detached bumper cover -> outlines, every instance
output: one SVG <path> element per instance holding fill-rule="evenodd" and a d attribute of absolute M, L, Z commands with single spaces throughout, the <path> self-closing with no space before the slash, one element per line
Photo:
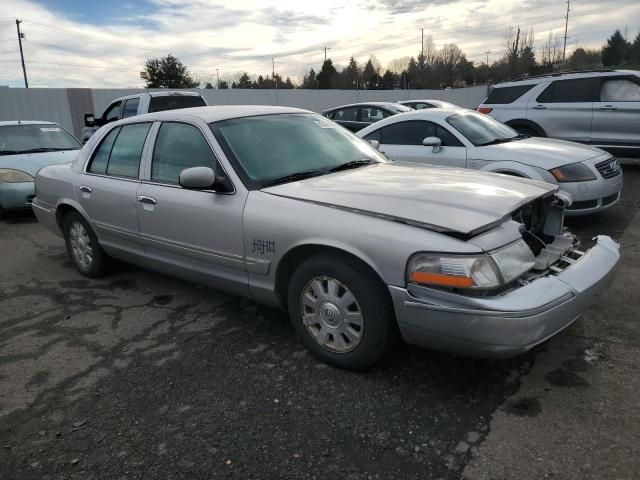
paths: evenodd
<path fill-rule="evenodd" d="M 491 297 L 471 297 L 410 284 L 407 289 L 390 286 L 396 315 L 402 335 L 406 342 L 429 348 L 478 357 L 501 358 L 518 355 L 545 341 L 568 326 L 581 315 L 593 300 L 595 296 L 609 285 L 619 258 L 619 245 L 608 236 L 598 236 L 596 245 L 574 264 L 557 274 L 545 276 L 506 293 Z"/>
<path fill-rule="evenodd" d="M 34 186 L 34 182 L 28 182 L 10 183 L 0 182 L 0 205 L 5 210 L 17 210 L 30 208 L 32 200 L 35 194 Z"/>

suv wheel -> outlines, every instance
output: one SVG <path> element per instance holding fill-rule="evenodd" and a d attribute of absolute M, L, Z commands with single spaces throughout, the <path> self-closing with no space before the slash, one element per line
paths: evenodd
<path fill-rule="evenodd" d="M 356 261 L 344 256 L 321 254 L 308 259 L 297 268 L 291 278 L 288 290 L 288 309 L 293 326 L 307 348 L 324 361 L 342 368 L 359 369 L 370 367 L 386 352 L 395 337 L 394 317 L 391 302 L 383 284 Z"/>
<path fill-rule="evenodd" d="M 68 253 L 76 268 L 80 273 L 88 277 L 97 277 L 101 275 L 105 272 L 109 258 L 98 243 L 97 237 L 85 219 L 78 212 L 71 212 L 64 217 L 63 224 L 63 232 Z"/>

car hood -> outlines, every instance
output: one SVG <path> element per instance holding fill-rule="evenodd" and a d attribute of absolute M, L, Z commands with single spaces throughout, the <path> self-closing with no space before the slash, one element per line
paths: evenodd
<path fill-rule="evenodd" d="M 547 170 L 568 164 L 585 161 L 603 155 L 608 155 L 603 150 L 573 142 L 544 138 L 537 138 L 533 137 L 520 140 L 482 147 L 475 147 L 470 154 L 470 159 L 494 161 L 514 161 L 529 165 L 536 166 Z"/>
<path fill-rule="evenodd" d="M 20 170 L 33 176 L 37 173 L 40 168 L 48 165 L 73 162 L 80 150 L 67 150 L 63 151 L 46 152 L 26 154 L 8 155 L 0 155 L 0 168 L 7 168 Z"/>
<path fill-rule="evenodd" d="M 541 182 L 470 170 L 462 170 L 403 162 L 390 162 L 349 170 L 266 188 L 262 190 L 270 194 L 346 209 L 402 222 L 437 231 L 455 233 L 471 236 L 498 222 L 521 206 L 539 197 L 547 195 L 557 190 L 557 186 Z"/>

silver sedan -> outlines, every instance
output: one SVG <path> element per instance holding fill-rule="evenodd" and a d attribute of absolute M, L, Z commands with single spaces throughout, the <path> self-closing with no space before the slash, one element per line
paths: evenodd
<path fill-rule="evenodd" d="M 37 176 L 34 210 L 41 223 L 64 237 L 70 257 L 81 274 L 91 277 L 102 275 L 113 257 L 288 309 L 293 326 L 306 346 L 323 360 L 345 368 L 365 368 L 380 358 L 400 333 L 406 342 L 452 352 L 485 357 L 506 357 L 524 352 L 570 325 L 606 285 L 619 258 L 617 243 L 602 235 L 590 251 L 581 251 L 577 239 L 562 228 L 566 196 L 547 183 L 490 174 L 389 161 L 370 145 L 319 114 L 293 108 L 232 106 L 196 108 L 137 116 L 102 127 L 83 148 L 74 164 L 44 167 Z"/>

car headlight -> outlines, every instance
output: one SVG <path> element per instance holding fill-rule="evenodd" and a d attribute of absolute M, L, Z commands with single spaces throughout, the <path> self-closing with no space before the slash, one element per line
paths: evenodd
<path fill-rule="evenodd" d="M 459 255 L 428 253 L 417 253 L 409 260 L 407 270 L 407 281 L 430 286 L 464 289 L 492 289 L 507 284 L 531 269 L 535 263 L 535 257 L 525 241 L 521 239 L 515 242 L 486 254 L 474 255 Z"/>
<path fill-rule="evenodd" d="M 581 163 L 575 163 L 556 168 L 550 170 L 550 172 L 558 182 L 576 182 L 596 180 L 596 176 L 588 167 Z"/>
<path fill-rule="evenodd" d="M 12 183 L 29 182 L 33 182 L 34 178 L 30 175 L 24 172 L 19 170 L 9 169 L 4 169 L 0 168 L 0 182 Z"/>

